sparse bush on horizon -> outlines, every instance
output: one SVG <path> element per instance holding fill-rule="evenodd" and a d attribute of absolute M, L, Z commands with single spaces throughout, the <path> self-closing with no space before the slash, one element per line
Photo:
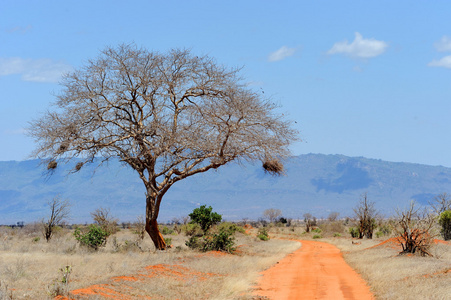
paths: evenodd
<path fill-rule="evenodd" d="M 441 227 L 441 233 L 445 241 L 451 240 L 451 210 L 446 210 L 441 213 L 439 219 L 439 223 Z"/>

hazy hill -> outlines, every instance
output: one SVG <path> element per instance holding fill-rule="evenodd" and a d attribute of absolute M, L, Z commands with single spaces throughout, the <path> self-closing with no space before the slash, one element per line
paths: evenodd
<path fill-rule="evenodd" d="M 280 208 L 286 217 L 300 218 L 304 212 L 310 212 L 319 217 L 328 215 L 329 211 L 338 211 L 343 216 L 352 214 L 352 210 L 362 193 L 367 192 L 369 199 L 375 201 L 378 207 L 387 214 L 391 214 L 394 208 L 406 206 L 410 200 L 414 199 L 423 204 L 439 193 L 451 191 L 451 168 L 405 163 L 396 163 L 358 157 L 350 157 L 335 155 L 307 154 L 291 158 L 286 164 L 286 176 L 274 177 L 265 174 L 260 164 L 230 165 L 225 166 L 216 171 L 200 174 L 177 183 L 170 189 L 163 200 L 160 215 L 162 221 L 186 215 L 199 204 L 211 205 L 228 220 L 238 220 L 243 218 L 258 219 L 266 208 Z M 134 221 L 138 215 L 143 215 L 145 205 L 144 188 L 137 175 L 130 169 L 117 162 L 101 167 L 96 170 L 92 167 L 85 168 L 77 174 L 67 175 L 67 169 L 62 168 L 49 177 L 44 175 L 44 170 L 37 160 L 0 162 L 0 224 L 10 224 L 20 221 L 30 222 L 41 218 L 47 214 L 46 201 L 58 194 L 71 200 L 73 204 L 72 212 L 73 222 L 90 221 L 90 212 L 101 206 L 111 208 L 112 213 L 122 220 Z"/>

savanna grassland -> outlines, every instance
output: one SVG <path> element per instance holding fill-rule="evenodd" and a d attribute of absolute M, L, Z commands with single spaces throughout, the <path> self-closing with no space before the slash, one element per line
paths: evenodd
<path fill-rule="evenodd" d="M 4 227 L 0 229 L 0 299 L 51 299 L 59 295 L 77 299 L 133 299 L 260 299 L 252 294 L 260 272 L 275 264 L 282 258 L 300 247 L 303 239 L 322 241 L 336 245 L 342 252 L 345 259 L 368 283 L 376 299 L 447 299 L 451 280 L 451 245 L 437 239 L 431 249 L 432 257 L 413 255 L 398 255 L 402 248 L 393 240 L 393 233 L 379 234 L 372 239 L 352 239 L 348 232 L 350 225 L 343 220 L 320 223 L 307 234 L 303 223 L 289 226 L 269 224 L 265 228 L 269 233 L 270 240 L 264 241 L 256 237 L 263 232 L 257 228 L 258 224 L 234 233 L 236 250 L 233 254 L 217 251 L 202 252 L 188 248 L 185 243 L 189 238 L 183 229 L 174 230 L 173 225 L 162 229 L 165 239 L 171 238 L 172 247 L 166 251 L 155 251 L 149 236 L 140 241 L 133 228 L 123 228 L 109 237 L 105 246 L 96 251 L 80 245 L 73 237 L 74 229 L 60 228 L 50 241 L 46 242 L 37 224 L 14 229 Z"/>

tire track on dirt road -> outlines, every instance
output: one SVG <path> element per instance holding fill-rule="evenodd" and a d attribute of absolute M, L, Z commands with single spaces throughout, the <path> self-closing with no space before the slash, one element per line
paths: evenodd
<path fill-rule="evenodd" d="M 302 244 L 301 248 L 283 258 L 280 262 L 262 273 L 255 291 L 255 295 L 279 300 L 290 299 L 296 300 L 303 299 L 354 299 L 359 300 L 374 299 L 366 282 L 345 262 L 339 249 L 333 245 L 322 242 L 302 240 L 299 240 Z"/>

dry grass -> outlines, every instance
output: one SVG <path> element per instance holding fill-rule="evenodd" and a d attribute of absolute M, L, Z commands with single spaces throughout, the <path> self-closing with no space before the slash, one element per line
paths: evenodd
<path fill-rule="evenodd" d="M 252 289 L 261 271 L 268 268 L 284 257 L 288 253 L 295 251 L 301 245 L 297 242 L 275 239 L 312 239 L 315 233 L 306 234 L 303 227 L 280 227 L 274 226 L 269 228 L 270 241 L 264 242 L 255 238 L 258 229 L 253 229 L 250 235 L 236 233 L 237 254 L 233 255 L 213 252 L 205 254 L 188 249 L 184 244 L 188 237 L 182 234 L 164 236 L 172 238 L 173 248 L 167 251 L 155 251 L 149 236 L 140 242 L 138 248 L 134 243 L 137 237 L 129 229 L 122 230 L 110 237 L 106 247 L 94 252 L 79 247 L 69 230 L 62 230 L 47 244 L 39 232 L 31 227 L 13 230 L 0 227 L 0 299 L 51 299 L 50 294 L 58 291 L 64 293 L 66 287 L 60 283 L 63 273 L 59 270 L 68 265 L 73 266 L 67 289 L 74 290 L 107 283 L 117 291 L 133 289 L 136 300 L 150 295 L 154 299 L 252 299 Z M 451 282 L 451 245 L 438 244 L 432 248 L 433 257 L 425 257 L 398 255 L 401 250 L 388 247 L 374 247 L 385 239 L 364 240 L 351 240 L 344 232 L 342 237 L 333 237 L 318 239 L 336 245 L 342 250 L 345 260 L 362 275 L 369 284 L 377 299 L 447 299 Z M 136 276 L 141 273 L 143 280 L 129 281 L 115 281 L 111 278 L 118 276 Z M 321 235 L 330 236 L 338 229 L 334 227 L 328 234 L 325 230 Z M 100 299 L 97 295 L 88 299 Z"/>
<path fill-rule="evenodd" d="M 352 244 L 352 240 L 348 238 L 334 238 L 323 240 L 325 241 L 334 244 L 342 250 L 345 259 L 369 284 L 373 293 L 377 299 L 449 299 L 449 288 L 451 284 L 451 245 L 438 244 L 433 246 L 432 251 L 435 257 L 426 257 L 402 255 L 398 255 L 402 249 L 399 245 L 398 248 L 376 246 L 371 248 L 384 240 L 359 240 L 360 245 Z"/>
<path fill-rule="evenodd" d="M 126 228 L 110 237 L 106 247 L 94 252 L 81 247 L 77 244 L 70 231 L 66 230 L 61 231 L 48 243 L 41 237 L 41 233 L 33 230 L 0 228 L 0 299 L 45 299 L 51 299 L 54 292 L 64 293 L 66 286 L 60 282 L 63 276 L 61 269 L 68 265 L 72 267 L 67 290 L 75 290 L 97 284 L 110 283 L 112 277 L 137 274 L 147 266 L 157 266 L 162 265 L 177 266 L 190 270 L 185 278 L 166 276 L 155 276 L 144 282 L 127 282 L 127 285 L 136 290 L 136 295 L 150 296 L 154 299 L 251 299 L 251 290 L 257 279 L 259 272 L 271 266 L 287 254 L 300 246 L 298 242 L 272 240 L 264 243 L 251 236 L 237 233 L 238 255 L 203 254 L 188 249 L 184 244 L 187 239 L 183 234 L 165 236 L 172 238 L 173 248 L 165 252 L 155 251 L 149 236 L 139 243 L 139 248 L 130 243 L 136 241 L 136 235 Z M 208 274 L 205 278 L 192 274 Z M 118 287 L 123 283 L 117 282 Z M 89 299 L 96 299 L 95 295 Z"/>

